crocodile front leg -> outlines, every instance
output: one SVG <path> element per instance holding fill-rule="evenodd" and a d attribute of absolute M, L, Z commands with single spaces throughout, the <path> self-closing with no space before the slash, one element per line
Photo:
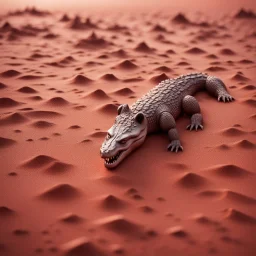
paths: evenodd
<path fill-rule="evenodd" d="M 191 123 L 187 127 L 190 131 L 193 130 L 203 129 L 203 125 L 202 124 L 203 120 L 202 116 L 200 112 L 200 107 L 198 101 L 192 96 L 188 95 L 184 97 L 182 101 L 182 106 L 185 113 L 191 116 Z"/>
<path fill-rule="evenodd" d="M 178 133 L 176 128 L 176 124 L 175 120 L 171 114 L 171 113 L 170 113 L 166 111 L 160 113 L 159 122 L 160 128 L 164 131 L 168 131 L 168 136 L 170 141 L 171 141 L 167 148 L 167 150 L 174 152 L 183 151 L 183 147 L 181 146 L 181 142 L 180 142 Z"/>
<path fill-rule="evenodd" d="M 211 95 L 215 96 L 218 100 L 218 101 L 229 102 L 233 101 L 235 99 L 227 92 L 225 84 L 224 85 L 223 81 L 216 77 L 212 76 L 208 76 L 207 80 L 206 81 L 206 89 Z"/>

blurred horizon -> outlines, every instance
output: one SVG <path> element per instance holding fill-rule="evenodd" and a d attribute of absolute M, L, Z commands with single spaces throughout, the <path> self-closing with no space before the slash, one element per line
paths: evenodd
<path fill-rule="evenodd" d="M 181 0 L 177 1 L 171 0 L 148 0 L 144 2 L 139 2 L 135 0 L 126 1 L 116 0 L 96 0 L 92 1 L 84 0 L 78 0 L 74 2 L 69 0 L 22 0 L 8 0 L 8 2 L 2 3 L 1 8 L 2 12 L 10 11 L 18 9 L 23 9 L 27 7 L 36 7 L 36 8 L 54 11 L 70 11 L 75 12 L 98 11 L 113 11 L 114 9 L 118 11 L 150 11 L 158 11 L 162 9 L 166 12 L 172 11 L 173 8 L 176 11 L 183 11 L 187 12 L 192 11 L 197 11 L 204 12 L 208 14 L 220 15 L 234 12 L 241 8 L 256 10 L 256 0 L 243 0 L 223 1 L 219 0 L 213 1 L 208 1 L 206 5 L 205 0 Z"/>

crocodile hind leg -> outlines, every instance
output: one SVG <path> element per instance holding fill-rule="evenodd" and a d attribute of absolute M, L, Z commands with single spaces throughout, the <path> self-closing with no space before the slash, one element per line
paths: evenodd
<path fill-rule="evenodd" d="M 171 114 L 170 112 L 165 111 L 161 113 L 160 114 L 159 123 L 160 127 L 162 130 L 167 132 L 168 130 L 168 135 L 170 142 L 170 143 L 167 148 L 167 150 L 174 152 L 183 151 L 183 146 L 182 148 L 178 133 L 176 128 L 176 124 L 175 120 Z"/>
<path fill-rule="evenodd" d="M 184 97 L 182 101 L 182 106 L 185 113 L 191 116 L 191 122 L 187 127 L 187 129 L 192 130 L 204 129 L 202 124 L 203 120 L 202 116 L 200 112 L 200 107 L 198 101 L 192 96 L 188 95 Z"/>
<path fill-rule="evenodd" d="M 208 76 L 206 80 L 206 89 L 211 95 L 215 96 L 218 100 L 218 101 L 229 102 L 233 101 L 235 99 L 227 92 L 225 84 L 219 78 L 212 76 Z"/>

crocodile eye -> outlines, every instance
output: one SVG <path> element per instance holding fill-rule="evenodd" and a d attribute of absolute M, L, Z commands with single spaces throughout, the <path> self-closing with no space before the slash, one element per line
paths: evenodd
<path fill-rule="evenodd" d="M 107 140 L 111 138 L 111 137 L 110 133 L 107 133 L 106 138 Z"/>
<path fill-rule="evenodd" d="M 119 141 L 120 144 L 124 144 L 129 140 L 127 139 L 121 139 L 123 140 Z"/>

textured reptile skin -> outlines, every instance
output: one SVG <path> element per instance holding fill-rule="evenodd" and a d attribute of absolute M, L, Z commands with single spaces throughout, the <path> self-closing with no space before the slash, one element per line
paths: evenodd
<path fill-rule="evenodd" d="M 118 109 L 118 114 L 113 125 L 109 131 L 109 135 L 102 144 L 101 151 L 102 158 L 108 158 L 117 153 L 118 151 L 118 147 L 122 150 L 127 151 L 119 143 L 122 139 L 127 138 L 130 142 L 129 137 L 135 138 L 141 136 L 141 131 L 146 131 L 145 135 L 154 132 L 161 130 L 167 132 L 168 130 L 168 136 L 171 143 L 167 146 L 168 150 L 177 152 L 184 149 L 181 145 L 176 127 L 175 119 L 180 115 L 182 111 L 191 116 L 191 123 L 187 127 L 187 129 L 194 130 L 203 129 L 203 119 L 200 111 L 200 107 L 197 101 L 192 95 L 199 91 L 206 89 L 210 94 L 216 97 L 219 101 L 228 102 L 234 100 L 232 96 L 229 95 L 224 84 L 219 78 L 202 73 L 193 73 L 191 74 L 183 75 L 173 79 L 168 79 L 161 82 L 138 100 L 129 108 L 128 104 L 121 105 Z M 134 143 L 130 143 L 127 148 L 131 149 Z M 142 122 L 144 117 L 147 122 Z M 136 143 L 137 148 L 139 143 Z M 144 140 L 142 140 L 141 145 Z"/>

